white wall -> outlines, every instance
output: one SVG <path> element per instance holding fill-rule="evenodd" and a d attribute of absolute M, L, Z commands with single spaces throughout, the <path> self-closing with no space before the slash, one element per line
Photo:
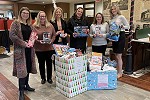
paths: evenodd
<path fill-rule="evenodd" d="M 99 12 L 102 13 L 103 9 L 103 2 L 102 1 L 100 2 L 96 2 L 95 5 L 95 14 Z"/>
<path fill-rule="evenodd" d="M 95 15 L 98 12 L 102 13 L 103 10 L 103 2 L 102 1 L 101 2 L 95 2 Z M 73 14 L 74 13 L 74 5 L 75 3 L 70 3 L 70 18 Z M 79 3 L 79 2 L 76 2 L 76 3 Z M 81 2 L 80 2 L 81 3 Z"/>

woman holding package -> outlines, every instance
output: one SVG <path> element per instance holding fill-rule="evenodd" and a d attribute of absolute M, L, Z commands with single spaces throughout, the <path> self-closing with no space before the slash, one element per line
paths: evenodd
<path fill-rule="evenodd" d="M 105 53 L 107 45 L 106 35 L 108 34 L 109 30 L 109 26 L 105 21 L 104 23 L 104 18 L 102 14 L 101 13 L 97 13 L 94 19 L 93 23 L 90 28 L 90 36 L 92 39 L 92 52 L 96 52 L 101 53 L 104 55 L 105 55 Z"/>
<path fill-rule="evenodd" d="M 84 11 L 82 7 L 80 7 L 78 8 L 77 9 L 73 15 L 68 21 L 67 25 L 68 29 L 68 34 L 70 34 L 70 47 L 72 48 L 79 49 L 83 52 L 81 53 L 85 53 L 86 52 L 86 48 L 87 36 L 83 37 L 78 37 L 78 33 L 74 32 L 74 27 L 79 26 L 87 26 L 88 27 L 87 34 L 89 31 L 90 26 L 88 22 L 84 16 L 83 14 L 84 12 L 82 11 Z"/>
<path fill-rule="evenodd" d="M 36 40 L 34 45 L 37 57 L 38 58 L 39 68 L 41 79 L 41 84 L 45 84 L 46 80 L 45 71 L 45 63 L 46 61 L 47 77 L 47 82 L 51 84 L 53 83 L 52 78 L 52 61 L 51 57 L 53 53 L 54 55 L 54 50 L 52 45 L 55 39 L 55 30 L 53 26 L 49 21 L 48 23 L 47 17 L 44 11 L 40 11 L 37 16 L 37 18 L 34 24 L 33 25 L 34 29 L 35 27 L 35 32 L 37 32 L 38 38 L 38 40 Z"/>
<path fill-rule="evenodd" d="M 67 25 L 66 22 L 63 17 L 63 12 L 62 8 L 58 7 L 57 6 L 54 10 L 53 15 L 51 21 L 50 21 L 53 26 L 54 26 L 56 32 L 56 36 L 57 35 L 55 39 L 54 44 L 60 44 L 67 45 L 68 41 L 67 29 Z"/>
<path fill-rule="evenodd" d="M 114 22 L 121 28 L 121 30 L 119 34 L 119 40 L 117 42 L 115 41 L 112 42 L 113 47 L 113 51 L 115 54 L 117 64 L 118 78 L 122 77 L 122 67 L 123 63 L 122 58 L 122 54 L 124 50 L 125 44 L 125 29 L 129 29 L 129 24 L 126 18 L 122 15 L 121 14 L 119 9 L 120 8 L 116 6 L 112 6 L 110 10 L 111 21 L 109 23 L 110 25 L 113 21 Z"/>
<path fill-rule="evenodd" d="M 14 44 L 14 63 L 13 72 L 13 76 L 16 76 L 19 80 L 19 92 L 20 92 L 19 96 L 19 100 L 24 100 L 24 90 L 33 91 L 35 91 L 35 89 L 30 87 L 28 83 L 29 79 L 29 73 L 36 74 L 37 72 L 35 64 L 35 52 L 33 47 L 28 44 L 28 42 L 30 35 L 32 31 L 31 22 L 31 14 L 28 8 L 26 7 L 22 7 L 19 12 L 18 20 L 15 20 L 12 24 L 10 30 L 10 35 L 9 33 L 10 38 Z"/>

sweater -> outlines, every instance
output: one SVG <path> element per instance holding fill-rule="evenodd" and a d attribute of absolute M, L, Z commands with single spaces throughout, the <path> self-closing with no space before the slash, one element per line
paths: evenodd
<path fill-rule="evenodd" d="M 121 28 L 121 31 L 125 31 L 125 29 L 129 29 L 129 27 L 130 29 L 129 24 L 126 18 L 122 15 L 117 15 L 115 16 L 114 16 L 112 20 L 111 19 L 110 23 L 113 22 L 114 22 L 120 26 L 124 26 Z"/>
<path fill-rule="evenodd" d="M 45 26 L 38 27 L 34 27 L 35 31 L 36 31 L 38 36 L 38 40 L 36 40 L 34 45 L 35 51 L 47 51 L 54 50 L 53 46 L 52 45 L 55 39 L 56 34 L 55 31 L 55 30 L 52 24 L 50 24 L 50 26 L 46 28 Z M 46 32 L 50 33 L 50 38 L 49 36 L 50 40 L 50 44 L 46 43 L 44 44 L 39 41 L 42 40 L 43 40 L 43 33 Z"/>
<path fill-rule="evenodd" d="M 107 35 L 109 31 L 109 27 L 107 23 L 104 23 L 100 25 L 92 24 L 90 27 L 90 36 L 92 39 L 92 45 L 96 46 L 107 45 L 106 35 Z M 101 33 L 99 34 L 103 34 L 103 37 L 98 37 L 100 36 L 94 37 L 93 38 L 93 34 L 97 33 L 96 32 L 96 27 L 99 27 L 101 29 L 97 30 Z"/>

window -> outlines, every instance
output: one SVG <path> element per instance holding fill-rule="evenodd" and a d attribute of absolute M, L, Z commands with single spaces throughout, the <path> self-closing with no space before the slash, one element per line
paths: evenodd
<path fill-rule="evenodd" d="M 84 3 L 79 3 L 75 4 L 74 8 L 75 7 L 74 9 L 78 9 L 76 8 L 80 7 L 84 8 L 85 12 L 85 14 L 84 12 L 85 16 L 90 17 L 94 17 L 95 13 L 95 2 L 88 2 Z"/>

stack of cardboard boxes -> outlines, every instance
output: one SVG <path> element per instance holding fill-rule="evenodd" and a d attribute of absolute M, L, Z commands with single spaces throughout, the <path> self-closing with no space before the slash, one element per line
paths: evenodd
<path fill-rule="evenodd" d="M 56 64 L 56 89 L 63 94 L 68 97 L 69 97 L 69 98 L 81 93 L 87 91 L 87 56 L 85 55 L 77 57 L 73 57 L 69 59 L 68 59 L 64 57 L 62 57 L 56 56 L 55 62 Z"/>

